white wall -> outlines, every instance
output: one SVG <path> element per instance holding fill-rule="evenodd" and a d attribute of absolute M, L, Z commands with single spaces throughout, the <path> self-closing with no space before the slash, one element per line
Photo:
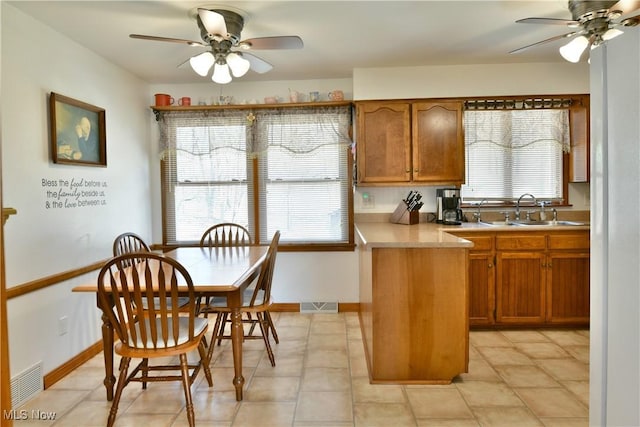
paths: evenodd
<path fill-rule="evenodd" d="M 640 426 L 640 320 L 640 282 L 640 220 L 637 213 L 640 208 L 640 97 L 640 28 L 627 28 L 623 34 L 592 53 L 591 106 L 592 143 L 591 147 L 592 171 L 591 249 L 591 326 L 590 381 L 590 423 L 594 426 Z"/>
<path fill-rule="evenodd" d="M 150 240 L 149 140 L 147 86 L 140 80 L 2 1 L 2 144 L 3 201 L 5 206 L 16 208 L 18 212 L 4 227 L 7 288 L 94 263 L 110 256 L 113 238 L 122 231 L 132 230 Z M 95 307 L 95 295 L 71 293 L 71 288 L 76 284 L 95 280 L 92 274 L 8 301 L 8 317 L 12 376 L 42 360 L 45 373 L 58 366 L 99 340 L 99 314 Z M 51 91 L 106 109 L 107 167 L 56 165 L 50 161 L 48 99 Z M 54 181 L 59 184 L 59 180 L 95 180 L 107 186 L 99 189 L 106 192 L 99 199 L 105 206 L 52 209 L 47 191 L 58 190 L 62 187 L 43 187 L 42 179 Z M 59 318 L 67 316 L 69 333 L 60 336 L 58 329 Z"/>
<path fill-rule="evenodd" d="M 354 100 L 377 99 L 392 99 L 487 96 L 562 94 L 589 93 L 589 67 L 583 64 L 559 63 L 488 64 L 445 66 L 425 66 L 394 68 L 395 67 L 373 69 L 361 68 L 354 69 L 353 77 L 354 85 Z"/>

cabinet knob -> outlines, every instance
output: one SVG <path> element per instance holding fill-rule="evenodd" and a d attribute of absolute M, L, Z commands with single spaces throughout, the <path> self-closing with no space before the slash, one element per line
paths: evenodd
<path fill-rule="evenodd" d="M 492 268 L 493 266 L 492 262 L 491 264 L 490 262 L 488 265 L 488 268 Z"/>
<path fill-rule="evenodd" d="M 410 169 L 405 169 L 407 170 L 404 172 L 409 173 L 412 171 Z"/>
<path fill-rule="evenodd" d="M 414 169 L 414 172 L 419 172 L 419 169 Z"/>

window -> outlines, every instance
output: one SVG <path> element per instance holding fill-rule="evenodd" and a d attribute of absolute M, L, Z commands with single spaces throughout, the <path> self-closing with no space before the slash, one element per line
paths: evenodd
<path fill-rule="evenodd" d="M 211 225 L 222 222 L 234 222 L 248 227 L 257 242 L 267 242 L 276 230 L 282 231 L 282 244 L 353 245 L 350 169 L 350 142 L 351 111 L 350 107 L 314 107 L 304 108 L 277 108 L 246 110 L 217 110 L 160 112 L 161 141 L 163 145 L 163 202 L 166 244 L 189 244 L 199 240 L 203 231 Z"/>
<path fill-rule="evenodd" d="M 466 184 L 462 186 L 461 192 L 463 199 L 472 200 L 486 199 L 496 201 L 514 200 L 524 193 L 532 193 L 539 199 L 559 201 L 563 199 L 564 177 L 564 155 L 570 148 L 569 121 L 569 109 L 538 109 L 534 110 L 466 110 L 464 116 L 466 167 Z"/>

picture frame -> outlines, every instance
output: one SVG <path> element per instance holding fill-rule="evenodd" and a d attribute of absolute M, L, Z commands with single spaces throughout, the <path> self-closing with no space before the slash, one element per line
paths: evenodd
<path fill-rule="evenodd" d="M 51 92 L 49 99 L 51 152 L 53 163 L 60 164 L 107 167 L 106 148 L 105 109 L 56 93 Z"/>

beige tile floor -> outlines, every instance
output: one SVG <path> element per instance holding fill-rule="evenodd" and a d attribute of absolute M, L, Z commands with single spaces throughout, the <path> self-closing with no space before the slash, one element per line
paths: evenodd
<path fill-rule="evenodd" d="M 277 367 L 271 367 L 261 341 L 246 341 L 244 349 L 243 370 L 246 381 L 243 402 L 236 402 L 232 383 L 233 367 L 229 341 L 216 349 L 211 363 L 215 386 L 209 389 L 201 373 L 192 388 L 198 426 L 336 426 L 519 426 L 588 426 L 589 360 L 589 332 L 585 330 L 535 331 L 471 331 L 470 336 L 470 356 L 469 373 L 459 375 L 450 386 L 370 385 L 357 313 L 321 314 L 274 313 L 280 344 L 274 345 Z M 55 412 L 55 421 L 28 419 L 13 424 L 17 426 L 104 426 L 110 405 L 104 396 L 102 358 L 100 354 L 19 408 L 28 411 Z M 144 392 L 138 383 L 125 387 L 116 422 L 116 426 L 187 426 L 180 383 L 154 383 Z"/>

